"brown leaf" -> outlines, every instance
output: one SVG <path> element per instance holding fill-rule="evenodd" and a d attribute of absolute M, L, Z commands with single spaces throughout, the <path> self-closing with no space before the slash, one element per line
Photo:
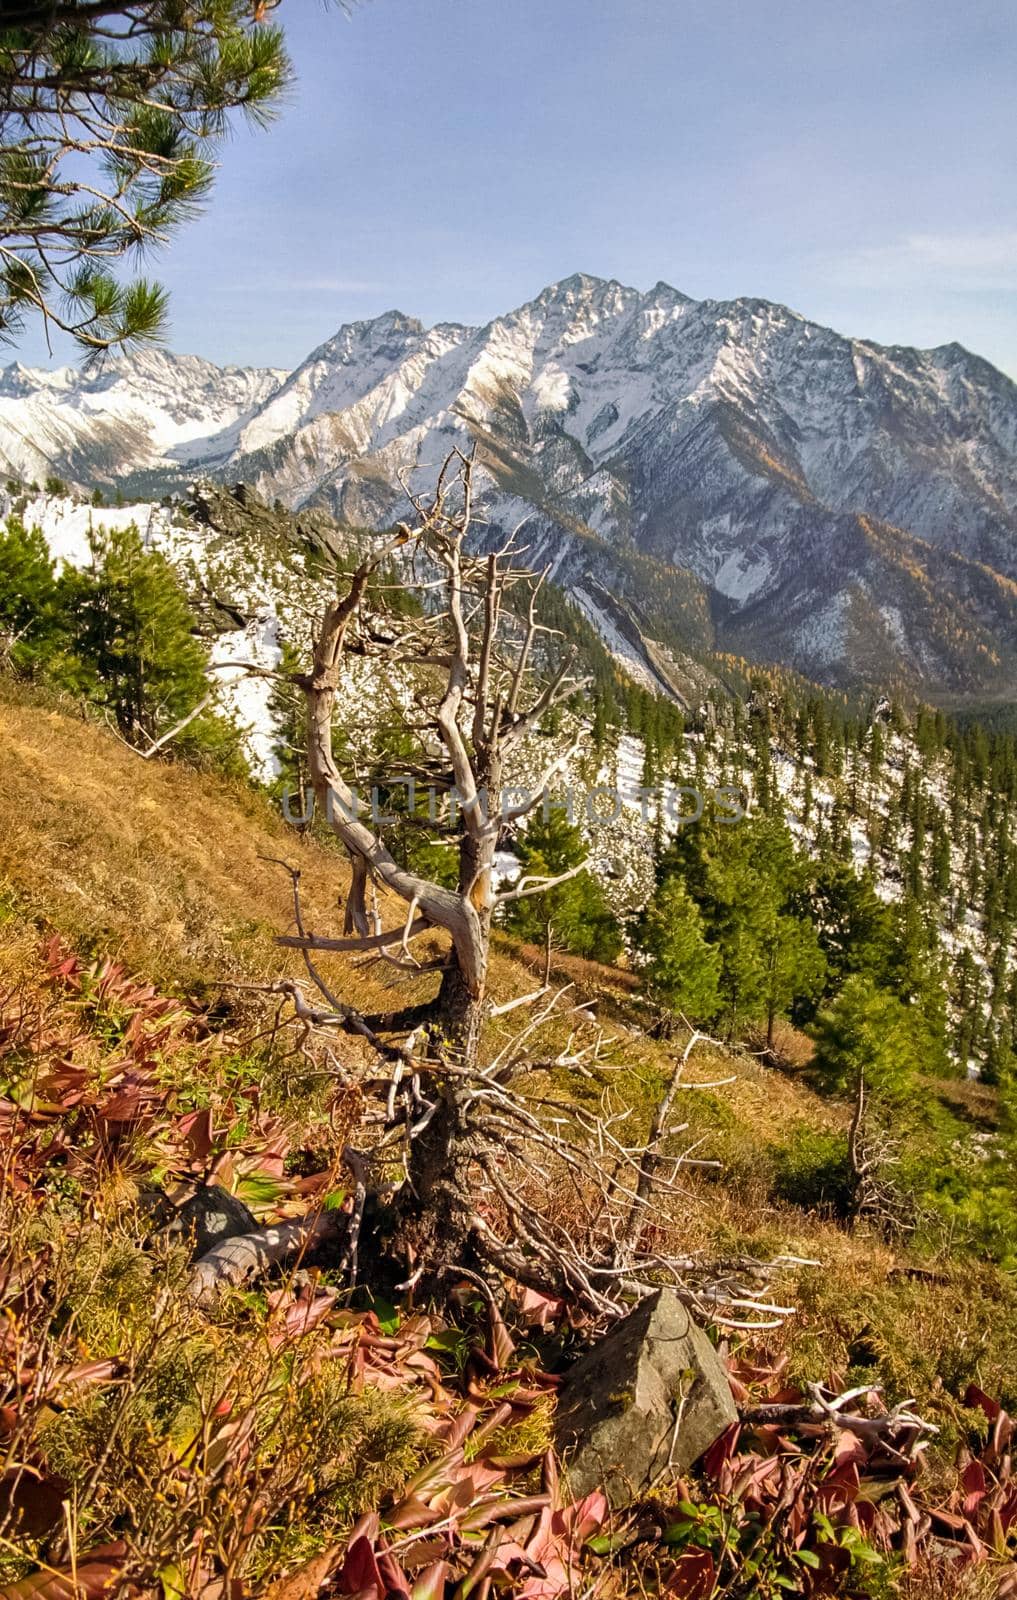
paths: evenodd
<path fill-rule="evenodd" d="M 263 1600 L 314 1600 L 320 1588 L 332 1575 L 338 1563 L 340 1552 L 340 1546 L 332 1546 L 322 1554 L 310 1560 L 294 1572 L 271 1583 L 263 1594 Z"/>
<path fill-rule="evenodd" d="M 0 1590 L 0 1600 L 102 1600 L 116 1584 L 125 1552 L 125 1545 L 116 1544 L 99 1548 L 77 1562 L 73 1578 L 70 1569 L 36 1573 Z M 138 1592 L 132 1588 L 129 1593 Z"/>
<path fill-rule="evenodd" d="M 18 1533 L 33 1538 L 42 1538 L 61 1523 L 63 1503 L 68 1486 L 64 1481 L 43 1476 L 35 1467 L 10 1468 L 0 1479 L 0 1515 L 10 1516 Z"/>
<path fill-rule="evenodd" d="M 494 1365 L 496 1370 L 506 1370 L 515 1352 L 515 1344 L 510 1335 L 500 1311 L 492 1300 L 488 1305 L 489 1327 L 489 1339 L 488 1354 Z"/>
<path fill-rule="evenodd" d="M 674 1572 L 665 1585 L 666 1591 L 685 1600 L 708 1600 L 714 1590 L 716 1575 L 714 1560 L 710 1552 L 705 1550 L 686 1551 L 676 1563 Z"/>
<path fill-rule="evenodd" d="M 213 1148 L 212 1118 L 210 1110 L 206 1109 L 185 1115 L 178 1123 L 179 1130 L 188 1142 L 194 1160 L 200 1163 L 206 1161 Z"/>

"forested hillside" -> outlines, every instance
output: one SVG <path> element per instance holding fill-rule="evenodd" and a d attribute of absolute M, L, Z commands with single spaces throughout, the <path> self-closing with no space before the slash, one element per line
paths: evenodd
<path fill-rule="evenodd" d="M 683 703 L 628 674 L 572 601 L 548 583 L 541 593 L 541 617 L 577 655 L 587 681 L 581 693 L 554 710 L 513 757 L 506 784 L 535 782 L 550 747 L 558 765 L 539 816 L 503 828 L 500 859 L 505 872 L 538 853 L 560 871 L 588 852 L 603 908 L 614 916 L 599 947 L 582 909 L 551 915 L 552 941 L 583 954 L 639 952 L 631 917 L 669 877 L 681 876 L 723 964 L 716 1008 L 698 1017 L 731 1035 L 776 1018 L 807 1024 L 851 973 L 873 974 L 924 1015 L 928 1047 L 940 1070 L 998 1080 L 1010 1070 L 1014 1045 L 1017 897 L 1017 738 L 912 702 L 832 695 L 797 677 L 721 656 L 689 657 Z M 9 663 L 97 703 L 129 741 L 149 748 L 200 705 L 198 714 L 173 736 L 171 749 L 249 771 L 299 817 L 306 783 L 301 696 L 272 675 L 306 665 L 314 606 L 321 604 L 325 563 L 349 567 L 368 536 L 339 528 L 320 512 L 295 518 L 251 496 L 207 490 L 185 507 L 98 508 L 61 496 L 12 499 L 3 547 Z M 409 754 L 405 724 L 416 672 L 360 657 L 351 661 L 339 692 L 342 740 L 366 801 L 380 783 L 388 810 L 407 806 L 392 784 Z M 107 606 L 120 585 L 139 634 L 134 656 L 115 637 Z M 766 976 L 800 959 L 774 942 L 775 917 L 804 931 L 803 976 Z M 440 828 L 425 841 L 397 818 L 390 833 L 394 850 L 441 858 Z M 413 610 L 412 574 L 390 565 L 378 602 Z M 535 937 L 546 923 L 536 902 L 523 908 Z M 541 835 L 554 814 L 563 825 L 556 840 Z M 732 807 L 746 810 L 745 821 L 731 826 Z"/>

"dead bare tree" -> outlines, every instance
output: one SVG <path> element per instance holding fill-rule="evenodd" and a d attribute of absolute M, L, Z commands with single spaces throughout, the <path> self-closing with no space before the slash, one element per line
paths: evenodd
<path fill-rule="evenodd" d="M 919 1220 L 915 1202 L 900 1185 L 896 1176 L 901 1164 L 900 1141 L 873 1113 L 864 1071 L 860 1070 L 857 1077 L 854 1103 L 848 1137 L 848 1162 L 850 1186 L 850 1224 L 865 1221 L 889 1236 L 899 1236 L 914 1232 Z"/>
<path fill-rule="evenodd" d="M 411 494 L 417 526 L 401 526 L 362 561 L 344 594 L 329 607 L 316 640 L 312 671 L 301 683 L 307 699 L 309 776 L 317 804 L 350 854 L 352 883 L 341 940 L 302 931 L 284 941 L 309 951 L 372 951 L 419 971 L 409 947 L 424 932 L 440 929 L 450 937 L 434 1001 L 385 1018 L 386 1034 L 426 1026 L 436 1100 L 413 1142 L 409 1177 L 418 1215 L 417 1247 L 441 1266 L 462 1259 L 467 1238 L 474 1230 L 468 1173 L 478 1151 L 464 1119 L 464 1089 L 478 1062 L 485 1012 L 491 925 L 496 906 L 549 885 L 536 882 L 495 893 L 494 857 L 501 829 L 540 802 L 551 773 L 515 808 L 501 803 L 506 752 L 579 687 L 569 656 L 538 682 L 535 671 L 538 641 L 550 633 L 537 618 L 532 598 L 541 581 L 522 566 L 510 541 L 500 552 L 478 557 L 469 551 L 474 485 L 473 461 L 456 450 L 446 460 L 431 498 Z M 440 748 L 460 818 L 457 886 L 453 890 L 421 877 L 397 863 L 378 829 L 364 820 L 359 798 L 342 774 L 333 753 L 333 710 L 348 651 L 420 667 L 427 702 L 417 734 L 426 759 L 428 742 Z M 407 546 L 438 606 L 401 626 L 373 616 L 368 600 L 372 580 L 385 563 Z M 398 897 L 408 909 L 402 925 L 384 931 L 368 912 L 368 890 L 377 885 Z M 524 585 L 531 591 L 524 623 L 508 603 L 510 591 Z"/>
<path fill-rule="evenodd" d="M 545 880 L 524 878 L 502 893 L 496 889 L 494 859 L 501 831 L 540 804 L 563 762 L 559 754 L 525 795 L 505 789 L 506 759 L 552 710 L 582 689 L 570 653 L 552 661 L 561 639 L 539 620 L 537 601 L 543 576 L 527 570 L 512 539 L 496 552 L 478 555 L 469 547 L 474 493 L 474 461 L 456 450 L 445 461 L 432 496 L 409 495 L 417 518 L 377 544 L 327 610 L 317 634 L 311 671 L 298 680 L 307 702 L 308 770 L 317 805 L 350 855 L 352 879 L 341 938 L 309 930 L 301 911 L 299 874 L 292 870 L 296 929 L 279 943 L 302 950 L 309 979 L 329 1009 L 317 1010 L 300 996 L 301 1026 L 340 1027 L 363 1038 L 385 1063 L 375 1162 L 400 1158 L 405 1166 L 391 1248 L 407 1265 L 406 1283 L 436 1288 L 450 1271 L 494 1271 L 598 1314 L 618 1314 L 627 1298 L 662 1280 L 685 1284 L 696 1262 L 641 1255 L 639 1218 L 663 1189 L 679 1195 L 676 1176 L 684 1156 L 663 1156 L 674 1086 L 653 1129 L 651 1153 L 624 1132 L 629 1108 L 612 1105 L 597 1117 L 554 1095 L 549 1086 L 520 1089 L 565 1066 L 591 1075 L 604 1043 L 585 1010 L 547 987 L 497 1008 L 487 993 L 492 921 L 498 906 L 565 881 L 585 865 Z M 399 864 L 336 760 L 333 744 L 335 701 L 350 654 L 357 653 L 417 671 L 416 770 L 453 792 L 456 807 L 458 867 L 454 889 L 429 880 Z M 318 969 L 318 952 L 364 953 L 418 975 L 429 968 L 440 973 L 432 1000 L 380 1015 L 362 1015 L 339 999 Z M 735 1317 L 787 1314 L 762 1297 L 760 1263 L 729 1263 L 688 1294 Z M 421 617 L 393 617 L 378 600 L 377 575 L 400 551 L 432 605 Z M 565 1018 L 571 1027 L 570 1044 L 550 1061 L 538 1056 L 542 1029 Z M 565 1187 L 579 1221 L 554 1221 L 546 1199 Z M 437 932 L 448 938 L 443 955 L 424 960 L 413 954 L 415 941 Z M 386 928 L 376 904 L 379 891 L 400 902 L 405 912 Z M 531 1015 L 499 1041 L 499 1016 L 526 1005 Z"/>

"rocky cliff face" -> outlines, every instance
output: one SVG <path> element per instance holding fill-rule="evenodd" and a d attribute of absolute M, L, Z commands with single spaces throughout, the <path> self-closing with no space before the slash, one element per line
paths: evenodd
<path fill-rule="evenodd" d="M 662 282 L 647 293 L 578 274 L 480 329 L 450 324 L 429 329 L 397 312 L 342 328 L 289 376 L 210 369 L 193 358 L 148 357 L 121 364 L 105 389 L 83 389 L 65 374 L 6 373 L 0 389 L 0 453 L 17 464 L 19 425 L 57 471 L 91 479 L 141 469 L 154 484 L 181 483 L 198 469 L 251 483 L 294 508 L 320 503 L 351 525 L 381 527 L 406 510 L 401 478 L 414 473 L 423 487 L 449 447 L 476 448 L 484 467 L 483 515 L 492 541 L 521 524 L 533 559 L 553 563 L 557 578 L 615 645 L 619 622 L 595 598 L 606 593 L 623 606 L 645 671 L 655 672 L 644 643 L 673 652 L 728 649 L 755 659 L 783 661 L 827 683 L 905 683 L 936 699 L 1012 695 L 1017 675 L 1017 385 L 957 344 L 921 352 L 845 338 L 764 300 L 693 301 Z"/>

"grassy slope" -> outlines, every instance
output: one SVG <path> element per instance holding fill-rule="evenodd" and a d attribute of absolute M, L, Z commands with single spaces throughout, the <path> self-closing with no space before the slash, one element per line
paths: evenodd
<path fill-rule="evenodd" d="M 255 983 L 298 968 L 297 957 L 277 951 L 273 936 L 292 922 L 288 880 L 260 857 L 283 856 L 303 868 L 307 921 L 324 932 L 337 929 L 348 876 L 342 856 L 298 840 L 265 800 L 242 788 L 173 765 L 143 762 L 105 731 L 4 689 L 0 708 L 0 982 L 13 974 L 37 928 L 58 929 L 80 950 L 118 956 L 133 970 L 166 989 L 211 1000 L 224 980 Z M 699 1154 L 723 1161 L 721 1178 L 690 1177 L 678 1246 L 710 1253 L 785 1251 L 822 1260 L 821 1270 L 805 1269 L 778 1290 L 802 1310 L 773 1340 L 791 1353 L 793 1369 L 813 1378 L 847 1368 L 940 1405 L 944 1418 L 957 1415 L 955 1396 L 972 1377 L 990 1391 L 1017 1400 L 1017 1304 L 1007 1281 L 993 1271 L 937 1260 L 930 1277 L 877 1240 L 850 1236 L 818 1217 L 772 1200 L 770 1151 L 794 1123 L 835 1127 L 843 1113 L 792 1078 L 708 1049 L 694 1058 L 693 1080 L 735 1077 L 720 1089 L 684 1097 L 680 1110 Z M 649 1109 L 667 1070 L 667 1051 L 633 1027 L 628 981 L 569 959 L 561 976 L 598 999 L 600 1019 L 611 1037 L 615 1093 Z M 393 973 L 378 962 L 365 967 L 337 956 L 321 964 L 336 992 L 366 1010 L 393 1003 Z M 494 958 L 492 988 L 498 999 L 525 992 L 535 985 L 523 954 L 501 949 Z M 399 1001 L 415 995 L 399 978 Z M 356 1060 L 354 1046 L 345 1042 L 345 1060 Z"/>

